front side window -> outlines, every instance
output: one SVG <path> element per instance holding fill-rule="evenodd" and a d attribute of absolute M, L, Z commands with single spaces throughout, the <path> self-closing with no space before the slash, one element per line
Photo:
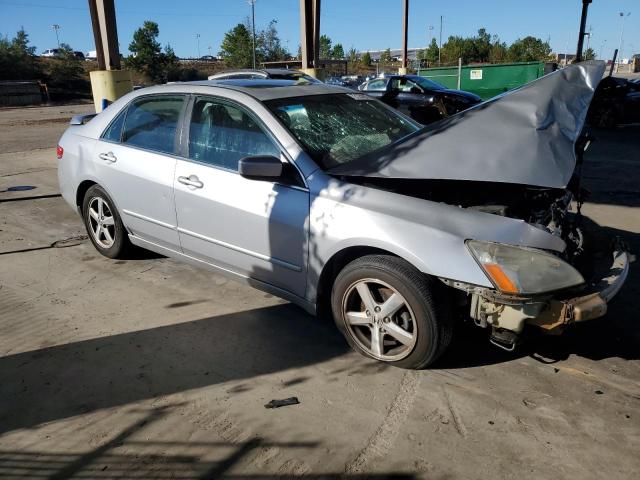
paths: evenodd
<path fill-rule="evenodd" d="M 418 124 L 387 107 L 381 102 L 362 93 L 350 93 L 307 96 L 277 99 L 264 102 L 292 134 L 309 155 L 325 170 L 346 163 L 391 144 L 419 130 Z"/>
<path fill-rule="evenodd" d="M 122 139 L 122 143 L 169 154 L 174 152 L 174 142 L 176 131 L 184 101 L 184 96 L 158 96 L 144 98 L 134 103 L 129 107 L 126 117 Z"/>
<path fill-rule="evenodd" d="M 266 155 L 280 157 L 280 150 L 271 139 L 248 113 L 234 105 L 215 99 L 198 99 L 194 104 L 189 133 L 189 158 L 195 160 L 231 170 L 237 171 L 239 159 L 249 156 Z"/>

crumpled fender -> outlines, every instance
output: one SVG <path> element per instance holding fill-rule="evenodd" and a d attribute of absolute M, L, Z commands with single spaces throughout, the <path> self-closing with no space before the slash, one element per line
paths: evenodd
<path fill-rule="evenodd" d="M 492 288 L 492 285 L 467 249 L 465 240 L 472 239 L 519 245 L 561 252 L 566 248 L 565 242 L 560 238 L 521 220 L 490 214 L 339 181 L 318 172 L 308 178 L 311 194 L 309 225 L 310 233 L 309 256 L 310 288 L 308 293 L 313 297 L 321 269 L 338 251 L 355 246 L 368 246 L 388 251 L 407 260 L 423 273 Z"/>

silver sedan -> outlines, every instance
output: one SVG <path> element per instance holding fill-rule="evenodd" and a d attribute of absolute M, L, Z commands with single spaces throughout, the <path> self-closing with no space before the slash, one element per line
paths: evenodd
<path fill-rule="evenodd" d="M 574 267 L 580 246 L 567 213 L 571 195 L 568 179 L 576 158 L 543 162 L 531 169 L 532 154 L 522 152 L 520 165 L 501 165 L 503 156 L 469 132 L 488 122 L 498 137 L 500 109 L 513 113 L 512 101 L 521 106 L 520 92 L 484 104 L 425 129 L 406 116 L 361 93 L 337 87 L 268 80 L 229 80 L 165 85 L 138 90 L 123 97 L 94 118 L 76 117 L 58 145 L 59 179 L 64 199 L 81 214 L 94 247 L 106 257 L 119 258 L 140 247 L 221 272 L 298 304 L 310 312 L 331 316 L 354 349 L 375 359 L 406 368 L 422 368 L 434 362 L 448 347 L 455 319 L 466 318 L 487 329 L 491 342 L 508 350 L 516 346 L 527 324 L 554 332 L 575 321 L 601 316 L 626 275 L 628 258 L 622 248 L 611 252 L 614 275 L 602 275 L 606 282 L 599 291 L 588 290 L 585 274 Z M 566 75 L 551 81 L 568 83 L 567 111 L 590 97 L 592 85 L 583 77 L 599 73 L 587 71 L 572 78 Z M 564 156 L 564 142 L 577 143 L 582 124 L 574 119 L 541 117 L 564 128 L 552 151 Z M 576 131 L 573 139 L 564 126 L 568 121 Z M 535 93 L 532 98 L 544 96 L 544 81 Z M 526 143 L 516 146 L 524 152 L 536 147 Z M 520 128 L 540 129 L 512 119 Z M 515 130 L 504 134 L 524 138 Z M 526 123 L 533 117 L 525 110 Z"/>

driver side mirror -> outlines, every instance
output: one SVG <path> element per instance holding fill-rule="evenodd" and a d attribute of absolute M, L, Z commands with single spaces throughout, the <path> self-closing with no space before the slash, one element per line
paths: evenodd
<path fill-rule="evenodd" d="M 415 87 L 415 86 L 410 89 L 410 93 L 415 94 L 419 94 L 423 93 L 421 89 L 419 87 Z"/>
<path fill-rule="evenodd" d="M 277 178 L 281 176 L 283 168 L 281 160 L 274 156 L 248 156 L 239 160 L 238 167 L 238 173 L 244 177 L 257 179 L 262 178 Z"/>

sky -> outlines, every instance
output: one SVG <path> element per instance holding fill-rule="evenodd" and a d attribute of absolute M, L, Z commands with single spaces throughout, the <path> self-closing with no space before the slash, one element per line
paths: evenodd
<path fill-rule="evenodd" d="M 471 36 L 482 26 L 508 43 L 525 36 L 532 35 L 549 41 L 554 52 L 575 52 L 582 0 L 410 0 L 409 47 L 422 47 L 429 43 L 430 33 L 437 38 L 439 34 L 440 16 L 443 16 L 443 43 L 449 35 Z M 246 0 L 116 0 L 116 16 L 121 53 L 126 54 L 134 31 L 147 19 L 159 23 L 161 45 L 170 44 L 178 56 L 217 55 L 224 33 L 250 15 L 251 7 Z M 0 0 L 0 35 L 12 37 L 20 27 L 24 27 L 38 53 L 56 46 L 56 36 L 51 24 L 58 24 L 60 41 L 70 44 L 73 49 L 85 52 L 95 50 L 87 0 Z M 346 52 L 351 46 L 360 51 L 402 47 L 402 0 L 321 0 L 321 33 L 328 35 L 334 43 L 342 43 Z M 624 20 L 623 59 L 633 53 L 640 53 L 640 2 L 636 0 L 592 0 L 586 29 L 592 31 L 590 44 L 600 58 L 610 58 L 620 42 L 621 22 L 619 12 L 632 13 Z M 270 20 L 275 19 L 283 45 L 295 54 L 300 43 L 299 0 L 255 0 L 256 29 L 264 28 Z"/>

